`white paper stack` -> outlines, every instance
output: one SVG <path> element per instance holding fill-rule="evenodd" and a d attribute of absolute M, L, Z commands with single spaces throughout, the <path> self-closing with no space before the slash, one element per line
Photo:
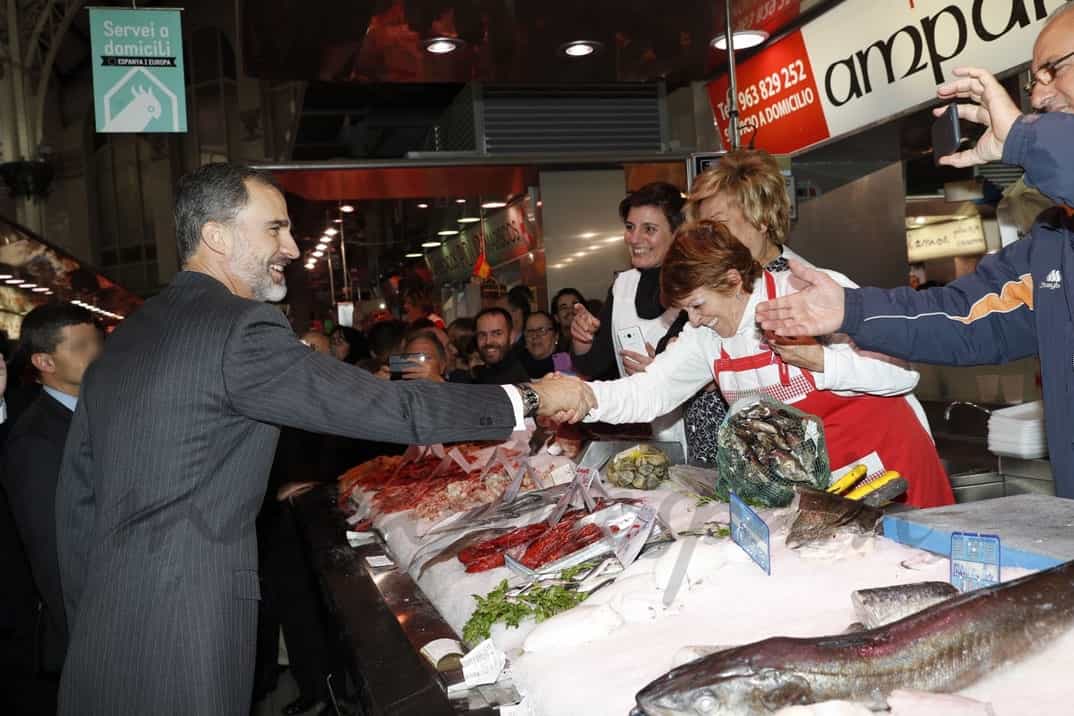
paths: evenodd
<path fill-rule="evenodd" d="M 988 445 L 990 451 L 995 454 L 1008 457 L 1028 459 L 1040 458 L 1047 455 L 1047 445 L 1044 427 L 1043 401 L 1036 401 L 993 411 L 989 420 Z"/>

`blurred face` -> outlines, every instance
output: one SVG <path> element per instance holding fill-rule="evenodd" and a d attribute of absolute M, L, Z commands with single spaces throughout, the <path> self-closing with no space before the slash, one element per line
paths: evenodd
<path fill-rule="evenodd" d="M 445 367 L 443 363 L 439 358 L 437 346 L 431 340 L 424 338 L 414 338 L 405 345 L 404 353 L 420 353 L 426 355 L 426 364 L 430 367 L 430 371 L 436 375 L 443 375 L 445 371 Z"/>
<path fill-rule="evenodd" d="M 554 352 L 557 335 L 553 322 L 546 316 L 539 314 L 532 314 L 526 322 L 524 336 L 527 350 L 535 359 L 545 359 Z"/>
<path fill-rule="evenodd" d="M 575 305 L 580 302 L 578 296 L 571 294 L 564 294 L 559 297 L 554 308 L 561 330 L 564 335 L 569 335 L 571 324 L 573 322 L 575 313 Z"/>
<path fill-rule="evenodd" d="M 755 259 L 763 263 L 774 258 L 773 253 L 778 254 L 778 250 L 768 238 L 765 232 L 767 227 L 757 227 L 749 222 L 737 200 L 733 197 L 721 192 L 702 201 L 698 207 L 698 219 L 708 219 L 725 224 L 733 236 L 748 248 Z"/>
<path fill-rule="evenodd" d="M 672 241 L 672 232 L 664 212 L 657 206 L 631 207 L 624 225 L 624 239 L 630 253 L 632 266 L 637 269 L 656 268 L 661 265 Z"/>
<path fill-rule="evenodd" d="M 404 316 L 404 320 L 408 322 L 412 322 L 427 316 L 421 306 L 408 298 L 405 298 L 402 305 Z"/>
<path fill-rule="evenodd" d="M 686 311 L 690 322 L 695 327 L 706 327 L 716 332 L 723 338 L 734 336 L 742 319 L 747 299 L 737 286 L 734 290 L 725 293 L 706 287 L 702 287 L 694 290 L 679 307 Z"/>
<path fill-rule="evenodd" d="M 333 356 L 339 360 L 345 360 L 349 354 L 350 349 L 350 345 L 342 331 L 337 330 L 332 335 L 330 339 L 330 351 Z"/>
<path fill-rule="evenodd" d="M 1074 56 L 1062 60 L 1054 66 L 1052 83 L 1046 85 L 1040 82 L 1036 83 L 1031 94 L 1031 103 L 1037 111 L 1074 113 Z M 1068 12 L 1051 24 L 1037 39 L 1034 48 L 1031 70 L 1035 72 L 1047 63 L 1055 62 L 1074 51 L 1074 13 Z"/>
<path fill-rule="evenodd" d="M 478 350 L 482 360 L 489 365 L 494 365 L 504 360 L 508 351 L 510 336 L 510 330 L 503 316 L 496 314 L 488 314 L 478 319 L 475 336 Z"/>
<path fill-rule="evenodd" d="M 300 254 L 291 233 L 286 204 L 283 196 L 278 190 L 259 181 L 246 181 L 249 202 L 238 214 L 230 228 L 231 240 L 228 244 L 227 272 L 237 294 L 241 296 L 261 301 L 281 301 L 286 295 L 287 289 L 284 274 L 285 267 Z"/>
<path fill-rule="evenodd" d="M 318 332 L 311 331 L 306 333 L 301 337 L 301 341 L 310 347 L 315 351 L 319 353 L 329 354 L 331 352 L 330 347 L 330 342 L 328 337 Z"/>
<path fill-rule="evenodd" d="M 31 361 L 41 374 L 41 379 L 44 384 L 71 395 L 77 396 L 86 369 L 100 354 L 102 346 L 100 333 L 94 325 L 88 323 L 65 326 L 60 331 L 60 339 L 54 352 L 33 354 Z"/>

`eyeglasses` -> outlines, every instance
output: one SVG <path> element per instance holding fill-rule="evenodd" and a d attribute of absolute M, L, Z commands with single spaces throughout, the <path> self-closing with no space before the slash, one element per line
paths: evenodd
<path fill-rule="evenodd" d="M 1045 86 L 1049 85 L 1054 81 L 1059 69 L 1059 65 L 1070 58 L 1074 56 L 1074 52 L 1071 52 L 1051 62 L 1044 63 L 1041 67 L 1031 74 L 1031 79 L 1025 84 L 1024 88 L 1027 93 L 1032 93 L 1035 87 L 1038 83 Z"/>
<path fill-rule="evenodd" d="M 534 337 L 539 336 L 543 336 L 554 332 L 555 329 L 552 327 L 539 327 L 541 328 L 527 329 L 525 331 L 525 335 Z"/>

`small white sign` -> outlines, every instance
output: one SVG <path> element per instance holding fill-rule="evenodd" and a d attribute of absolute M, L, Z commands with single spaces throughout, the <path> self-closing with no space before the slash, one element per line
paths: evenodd
<path fill-rule="evenodd" d="M 470 688 L 483 685 L 496 683 L 506 664 L 506 655 L 495 646 L 491 639 L 487 639 L 461 658 L 465 684 Z"/>

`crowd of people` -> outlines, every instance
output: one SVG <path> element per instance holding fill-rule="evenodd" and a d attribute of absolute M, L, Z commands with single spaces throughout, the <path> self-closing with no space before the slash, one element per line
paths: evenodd
<path fill-rule="evenodd" d="M 1 525 L 7 582 L 0 622 L 7 673 L 15 676 L 4 713 L 244 713 L 275 683 L 278 635 L 282 630 L 300 697 L 283 710 L 290 716 L 324 707 L 330 678 L 344 680 L 337 644 L 286 500 L 362 461 L 416 443 L 503 439 L 531 416 L 562 423 L 651 421 L 657 437 L 683 440 L 691 463 L 714 465 L 718 427 L 737 396 L 767 394 L 822 418 L 833 469 L 871 460 L 905 474 L 911 506 L 943 505 L 954 499 L 913 390 L 918 376 L 901 358 L 946 363 L 996 362 L 1040 354 L 1056 494 L 1074 498 L 1074 454 L 1064 432 L 1070 421 L 1071 308 L 1060 270 L 1073 262 L 1070 165 L 1074 107 L 1074 14 L 1066 6 L 1050 18 L 1034 48 L 1031 98 L 1041 115 L 1024 116 L 994 77 L 980 69 L 961 69 L 937 94 L 945 103 L 960 98 L 959 116 L 988 127 L 974 147 L 942 160 L 958 167 L 1002 159 L 1025 168 L 1027 178 L 1060 206 L 1037 219 L 1032 239 L 1008 246 L 950 285 L 920 291 L 859 289 L 847 277 L 814 267 L 788 248 L 789 204 L 779 167 L 763 150 L 735 150 L 696 180 L 686 197 L 673 185 L 656 182 L 629 193 L 619 206 L 631 267 L 617 274 L 604 301 L 588 301 L 574 288 L 562 288 L 544 307 L 521 285 L 470 317 L 445 322 L 422 292 L 404 293 L 396 314 L 380 310 L 362 325 L 295 335 L 281 312 L 265 303 L 285 296 L 284 267 L 298 256 L 282 194 L 267 175 L 233 164 L 210 164 L 181 179 L 175 208 L 181 270 L 172 284 L 126 319 L 106 341 L 93 316 L 75 304 L 53 303 L 32 310 L 23 320 L 16 361 L 0 362 Z"/>

